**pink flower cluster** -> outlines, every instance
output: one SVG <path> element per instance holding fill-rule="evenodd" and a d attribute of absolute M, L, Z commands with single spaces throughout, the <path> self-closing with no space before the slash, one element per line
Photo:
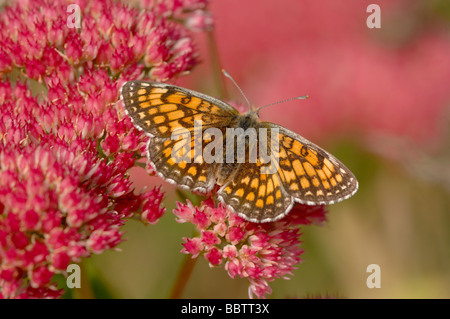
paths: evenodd
<path fill-rule="evenodd" d="M 205 10 L 209 4 L 209 0 L 133 0 L 139 6 L 150 9 L 165 17 L 170 17 L 179 21 L 183 21 L 187 28 L 193 31 L 206 31 L 212 29 L 213 25 L 213 20 L 211 14 Z"/>
<path fill-rule="evenodd" d="M 249 280 L 249 297 L 264 298 L 266 294 L 271 294 L 271 289 L 268 283 L 276 278 L 287 278 L 301 261 L 300 255 L 304 252 L 300 247 L 300 230 L 298 226 L 313 223 L 322 224 L 325 220 L 325 209 L 321 206 L 296 205 L 287 217 L 273 223 L 257 224 L 248 222 L 231 212 L 220 204 L 216 207 L 213 201 L 209 199 L 201 203 L 198 207 L 194 207 L 188 200 L 186 204 L 177 203 L 177 208 L 173 211 L 180 223 L 190 222 L 197 228 L 199 235 L 192 238 L 184 238 L 182 253 L 191 254 L 193 259 L 202 254 L 213 268 L 222 264 L 230 277 L 234 278 L 238 276 Z"/>
<path fill-rule="evenodd" d="M 161 207 L 162 193 L 159 187 L 135 194 L 127 173 L 145 153 L 147 137 L 135 128 L 117 103 L 119 86 L 126 80 L 147 77 L 163 80 L 187 71 L 195 64 L 195 52 L 186 27 L 150 11 L 128 8 L 115 1 L 77 1 L 82 15 L 81 29 L 68 27 L 67 1 L 38 1 L 21 1 L 0 11 L 0 72 L 0 139 L 0 298 L 59 297 L 62 293 L 51 280 L 55 272 L 64 274 L 68 264 L 115 247 L 123 240 L 121 227 L 125 221 L 136 214 L 144 223 L 155 224 L 164 213 L 166 208 Z"/>

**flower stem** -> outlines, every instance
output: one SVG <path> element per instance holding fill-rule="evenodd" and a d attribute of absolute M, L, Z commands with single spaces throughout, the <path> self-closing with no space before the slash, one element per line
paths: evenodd
<path fill-rule="evenodd" d="M 81 280 L 81 287 L 78 289 L 74 289 L 74 295 L 75 299 L 93 299 L 95 298 L 91 283 L 90 276 L 90 274 L 87 269 L 85 260 L 82 260 L 78 265 L 80 266 Z"/>
<path fill-rule="evenodd" d="M 191 254 L 186 254 L 185 257 L 184 261 L 180 270 L 178 274 L 169 297 L 171 299 L 177 299 L 181 298 L 182 295 L 188 281 L 191 275 L 193 269 L 195 265 L 197 258 L 192 258 Z"/>

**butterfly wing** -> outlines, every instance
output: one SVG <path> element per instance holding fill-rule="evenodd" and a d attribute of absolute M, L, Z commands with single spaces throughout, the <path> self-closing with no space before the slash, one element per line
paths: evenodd
<path fill-rule="evenodd" d="M 262 174 L 260 170 L 263 170 L 264 165 L 259 162 L 255 163 L 243 163 L 237 166 L 235 171 L 223 186 L 218 190 L 217 195 L 218 199 L 229 207 L 235 212 L 245 219 L 254 222 L 267 222 L 276 220 L 282 217 L 290 211 L 294 202 L 293 197 L 286 193 L 280 179 L 279 174 Z"/>
<path fill-rule="evenodd" d="M 234 116 L 240 113 L 230 105 L 219 100 L 206 95 L 169 84 L 143 81 L 130 81 L 123 84 L 121 88 L 121 96 L 127 115 L 132 119 L 135 126 L 144 131 L 149 135 L 164 138 L 171 138 L 172 134 L 181 128 L 194 132 L 195 121 L 202 124 L 202 131 L 210 127 L 225 126 L 231 121 Z"/>
<path fill-rule="evenodd" d="M 182 148 L 183 143 L 178 140 L 174 140 L 165 138 L 154 137 L 149 139 L 148 150 L 148 158 L 150 163 L 158 175 L 159 175 L 169 182 L 190 190 L 196 191 L 207 192 L 213 188 L 216 182 L 218 163 L 195 162 L 202 157 L 194 156 L 194 150 L 193 146 L 184 160 L 176 160 L 177 156 L 172 156 L 172 151 L 177 151 Z M 202 147 L 205 147 L 208 143 L 204 141 Z M 194 143 L 193 137 L 189 140 Z"/>
<path fill-rule="evenodd" d="M 132 120 L 136 127 L 142 130 L 151 137 L 148 144 L 148 158 L 151 165 L 159 175 L 168 181 L 188 189 L 207 192 L 212 189 L 216 181 L 218 164 L 214 163 L 208 163 L 203 160 L 202 151 L 212 140 L 204 139 L 204 132 L 209 128 L 219 128 L 223 130 L 239 113 L 235 108 L 221 101 L 206 95 L 169 84 L 143 81 L 128 81 L 121 87 L 121 97 L 127 114 Z"/>
<path fill-rule="evenodd" d="M 344 200 L 355 194 L 358 188 L 358 183 L 352 172 L 334 156 L 318 146 L 299 135 L 279 125 L 266 122 L 260 124 L 273 130 L 277 129 L 279 133 L 279 150 L 278 159 L 279 165 L 277 173 L 282 181 L 285 190 L 289 195 L 293 196 L 295 201 L 304 204 L 312 205 L 329 204 L 333 204 Z"/>
<path fill-rule="evenodd" d="M 297 134 L 281 126 L 267 122 L 261 122 L 258 129 L 264 128 L 268 130 L 267 138 L 263 139 L 263 143 L 267 143 L 267 152 L 270 156 L 271 163 L 262 164 L 259 160 L 255 163 L 243 163 L 231 174 L 232 178 L 226 181 L 218 192 L 218 198 L 242 217 L 253 222 L 268 222 L 283 218 L 290 210 L 295 202 L 311 205 L 332 204 L 350 197 L 357 191 L 358 183 L 351 171 L 332 155 L 316 145 Z M 278 132 L 278 146 L 274 145 L 273 140 Z M 262 154 L 258 143 L 258 154 Z M 275 168 L 268 170 L 269 165 Z"/>

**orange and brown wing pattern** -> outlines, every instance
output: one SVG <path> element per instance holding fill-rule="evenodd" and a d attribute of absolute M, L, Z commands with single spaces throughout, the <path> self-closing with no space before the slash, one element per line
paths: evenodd
<path fill-rule="evenodd" d="M 348 198 L 355 194 L 358 188 L 358 183 L 355 177 L 348 168 L 332 155 L 316 145 L 297 134 L 281 126 L 266 122 L 260 124 L 271 129 L 278 128 L 279 134 L 279 148 L 278 161 L 279 165 L 277 173 L 287 194 L 294 197 L 295 201 L 305 204 L 311 205 L 330 204 L 336 203 Z"/>
<path fill-rule="evenodd" d="M 236 170 L 231 177 L 219 190 L 217 194 L 219 199 L 230 207 L 242 217 L 253 222 L 263 222 L 272 221 L 280 218 L 286 214 L 291 208 L 293 204 L 293 197 L 286 194 L 281 180 L 278 174 L 262 174 L 264 164 L 257 160 L 257 163 L 242 163 Z"/>
<path fill-rule="evenodd" d="M 277 220 L 289 212 L 294 202 L 293 197 L 286 193 L 281 179 L 276 170 L 270 169 L 272 161 L 262 161 L 262 153 L 268 155 L 272 152 L 265 147 L 264 151 L 260 149 L 261 144 L 270 147 L 271 133 L 269 128 L 268 134 L 258 134 L 258 142 L 246 144 L 244 163 L 224 164 L 219 169 L 219 177 L 217 182 L 221 187 L 217 193 L 218 199 L 230 207 L 243 218 L 253 222 L 265 222 Z M 249 159 L 251 153 L 255 153 L 259 156 L 254 163 Z"/>
<path fill-rule="evenodd" d="M 217 163 L 204 163 L 202 152 L 211 141 L 204 137 L 204 131 L 209 128 L 215 128 L 224 129 L 239 113 L 235 108 L 221 101 L 201 93 L 168 84 L 143 81 L 128 81 L 121 87 L 121 95 L 127 115 L 133 120 L 134 125 L 152 137 L 149 141 L 148 148 L 148 157 L 151 164 L 159 175 L 170 182 L 192 190 L 207 191 L 214 187 L 217 176 Z M 175 155 L 185 147 L 187 148 L 182 158 Z M 184 135 L 187 131 L 188 135 Z"/>
<path fill-rule="evenodd" d="M 196 154 L 194 147 L 194 138 L 192 135 L 191 144 L 192 148 L 186 152 L 187 156 L 183 161 L 180 157 L 174 156 L 173 152 L 178 152 L 186 144 L 182 141 L 156 137 L 150 138 L 148 146 L 148 158 L 150 163 L 158 174 L 166 180 L 179 186 L 195 191 L 207 192 L 213 188 L 216 182 L 217 176 L 217 170 L 218 164 L 214 163 L 207 163 L 203 161 L 201 154 Z M 208 142 L 203 141 L 202 147 L 205 147 Z"/>
<path fill-rule="evenodd" d="M 131 118 L 136 126 L 150 135 L 163 138 L 170 138 L 177 129 L 184 128 L 193 133 L 195 121 L 202 124 L 202 130 L 212 127 L 220 127 L 225 126 L 232 120 L 235 115 L 239 114 L 238 111 L 231 106 L 221 101 L 200 93 L 172 85 L 163 83 L 158 83 L 143 81 L 130 81 L 125 83 L 121 88 L 121 96 L 127 113 Z"/>
<path fill-rule="evenodd" d="M 157 173 L 168 181 L 191 190 L 210 191 L 216 183 L 221 186 L 217 193 L 217 197 L 245 219 L 255 222 L 265 222 L 277 220 L 287 214 L 295 202 L 311 205 L 332 204 L 350 197 L 357 191 L 358 183 L 353 174 L 335 157 L 311 142 L 281 126 L 271 123 L 254 121 L 250 115 L 242 115 L 230 105 L 207 95 L 168 84 L 142 81 L 125 82 L 121 89 L 121 95 L 127 115 L 131 118 L 136 127 L 144 131 L 150 136 L 148 147 L 148 158 Z M 245 142 L 246 158 L 242 164 L 234 154 L 234 162 L 226 164 L 227 156 L 225 139 L 204 138 L 208 128 L 213 128 L 226 138 L 227 128 L 256 129 L 265 129 L 270 133 L 264 139 L 262 144 Z M 260 157 L 255 163 L 248 160 L 249 148 L 261 155 L 261 151 L 270 157 L 270 163 L 262 163 Z M 202 153 L 208 149 L 214 161 L 206 161 Z M 223 153 L 216 153 L 218 145 L 222 146 Z M 275 135 L 279 143 L 277 148 L 273 139 Z M 235 148 L 243 145 L 233 140 Z M 216 158 L 224 160 L 217 163 Z M 265 150 L 260 149 L 264 144 Z"/>
<path fill-rule="evenodd" d="M 271 174 L 265 174 L 268 163 L 262 165 L 259 160 L 254 164 L 246 162 L 236 166 L 222 168 L 229 177 L 218 191 L 218 198 L 247 220 L 258 222 L 274 221 L 283 217 L 289 212 L 295 202 L 311 205 L 332 204 L 343 200 L 351 196 L 357 191 L 358 185 L 356 178 L 342 163 L 329 153 L 307 140 L 281 126 L 266 122 L 261 122 L 259 128 L 267 128 L 270 132 L 268 136 L 275 135 L 274 127 L 278 130 L 278 149 L 271 144 L 271 137 L 266 140 L 267 148 L 276 171 Z M 258 145 L 258 155 L 261 150 Z"/>

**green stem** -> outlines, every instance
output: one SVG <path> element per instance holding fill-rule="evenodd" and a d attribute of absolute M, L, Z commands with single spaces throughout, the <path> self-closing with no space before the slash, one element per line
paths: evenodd
<path fill-rule="evenodd" d="M 188 282 L 191 275 L 196 262 L 197 258 L 192 258 L 191 254 L 186 254 L 188 255 L 185 255 L 184 261 L 180 270 L 178 274 L 175 282 L 169 297 L 171 299 L 180 299 Z"/>
<path fill-rule="evenodd" d="M 146 167 L 146 163 L 142 163 L 142 162 L 135 161 L 135 166 L 140 167 L 145 169 Z"/>
<path fill-rule="evenodd" d="M 83 259 L 78 265 L 80 266 L 81 282 L 81 287 L 77 289 L 74 289 L 74 298 L 77 299 L 93 299 L 95 298 L 90 279 L 90 274 L 85 264 L 86 263 Z"/>

